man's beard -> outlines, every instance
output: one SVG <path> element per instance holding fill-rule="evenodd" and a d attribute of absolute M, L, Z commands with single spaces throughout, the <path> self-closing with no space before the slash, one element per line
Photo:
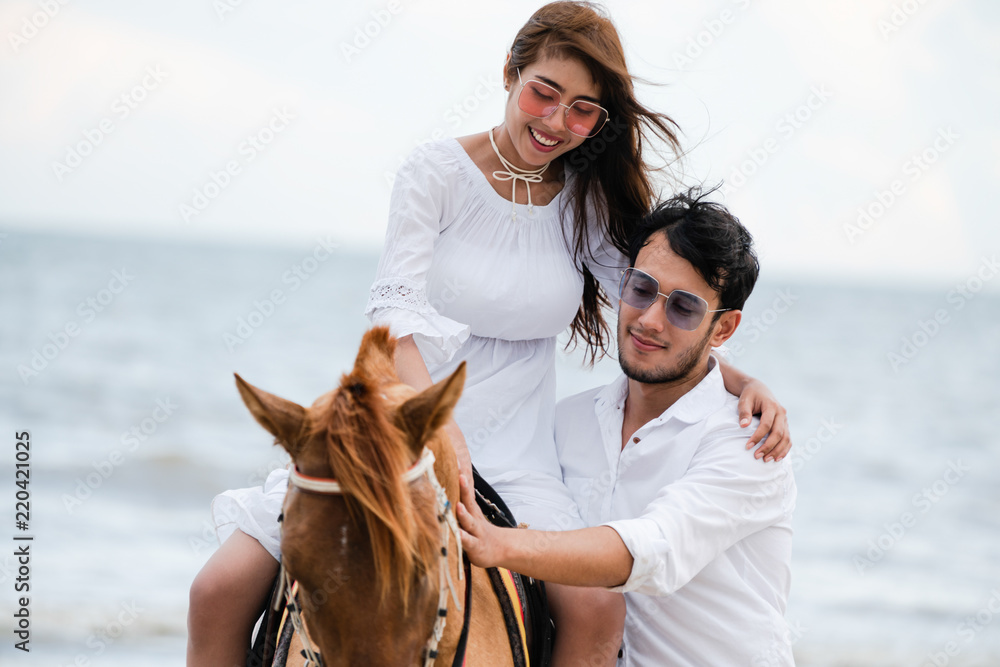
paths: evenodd
<path fill-rule="evenodd" d="M 624 359 L 622 333 L 628 334 L 627 328 L 624 332 L 619 328 L 618 346 L 619 350 L 618 358 L 620 366 L 624 374 L 632 380 L 646 384 L 661 384 L 677 382 L 691 376 L 693 372 L 702 361 L 714 327 L 710 327 L 708 331 L 701 341 L 687 349 L 681 356 L 673 368 L 657 368 L 645 369 L 632 366 Z"/>

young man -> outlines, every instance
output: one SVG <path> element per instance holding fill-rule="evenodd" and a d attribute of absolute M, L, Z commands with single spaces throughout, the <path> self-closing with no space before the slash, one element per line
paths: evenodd
<path fill-rule="evenodd" d="M 796 494 L 790 461 L 762 462 L 747 454 L 745 444 L 756 423 L 742 428 L 737 421 L 736 398 L 725 390 L 718 364 L 709 351 L 732 337 L 759 271 L 749 232 L 722 207 L 686 193 L 663 204 L 646 217 L 632 242 L 629 270 L 623 275 L 619 294 L 618 349 L 623 376 L 612 384 L 565 399 L 557 408 L 556 437 L 565 479 L 589 528 L 562 532 L 496 529 L 482 518 L 463 479 L 463 506 L 459 509 L 464 545 L 474 563 L 481 566 L 502 566 L 542 580 L 577 586 L 599 586 L 626 593 L 627 613 L 620 665 L 763 666 L 794 664 L 783 615 L 790 581 L 791 516 Z"/>

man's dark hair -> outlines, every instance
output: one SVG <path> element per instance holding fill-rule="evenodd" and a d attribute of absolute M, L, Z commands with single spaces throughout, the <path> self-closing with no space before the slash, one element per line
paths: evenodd
<path fill-rule="evenodd" d="M 759 273 L 759 263 L 752 245 L 752 237 L 745 227 L 721 204 L 704 200 L 715 191 L 703 192 L 696 187 L 662 202 L 640 220 L 633 233 L 629 248 L 630 266 L 634 266 L 639 252 L 658 231 L 665 234 L 674 253 L 691 263 L 708 284 L 719 296 L 719 308 L 742 309 L 754 286 Z"/>

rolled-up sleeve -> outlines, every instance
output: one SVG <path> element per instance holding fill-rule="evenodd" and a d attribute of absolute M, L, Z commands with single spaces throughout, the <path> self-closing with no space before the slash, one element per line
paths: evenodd
<path fill-rule="evenodd" d="M 399 169 L 393 186 L 385 243 L 365 313 L 373 324 L 387 324 L 395 337 L 413 335 L 428 363 L 443 363 L 449 360 L 470 335 L 470 327 L 440 314 L 429 302 L 426 295 L 426 278 L 433 259 L 435 243 L 441 232 L 443 222 L 450 214 L 449 175 L 438 154 L 428 154 L 429 149 L 422 147 L 414 151 Z"/>
<path fill-rule="evenodd" d="M 794 500 L 794 488 L 790 462 L 763 463 L 745 451 L 746 436 L 741 429 L 727 429 L 732 433 L 693 460 L 687 473 L 675 482 L 664 487 L 638 518 L 604 523 L 618 533 L 634 559 L 631 573 L 625 584 L 611 590 L 663 596 L 671 594 L 686 584 L 712 561 L 736 543 L 754 533 L 777 523 L 792 512 Z"/>

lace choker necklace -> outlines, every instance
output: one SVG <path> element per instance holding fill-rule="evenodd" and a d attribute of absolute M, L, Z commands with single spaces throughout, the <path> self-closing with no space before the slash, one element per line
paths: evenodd
<path fill-rule="evenodd" d="M 542 173 L 546 170 L 550 162 L 535 170 L 527 170 L 516 167 L 503 157 L 498 148 L 493 135 L 493 128 L 489 132 L 489 137 L 492 148 L 506 170 L 498 170 L 493 172 L 493 177 L 501 181 L 511 180 L 512 184 L 512 220 L 516 220 L 516 184 L 519 179 L 526 183 L 529 214 L 533 213 L 533 207 L 530 190 L 530 183 L 542 183 Z"/>

